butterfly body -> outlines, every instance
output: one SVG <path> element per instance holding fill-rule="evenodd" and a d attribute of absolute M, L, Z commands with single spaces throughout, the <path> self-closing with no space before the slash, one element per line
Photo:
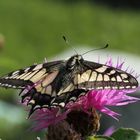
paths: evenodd
<path fill-rule="evenodd" d="M 5 87 L 21 89 L 22 102 L 25 102 L 27 99 L 27 104 L 30 104 L 32 107 L 30 112 L 30 116 L 36 109 L 46 107 L 59 106 L 63 107 L 71 101 L 75 101 L 81 96 L 86 94 L 90 90 L 95 90 L 114 89 L 118 90 L 123 89 L 133 89 L 138 87 L 138 83 L 135 77 L 119 69 L 105 65 L 89 61 L 84 60 L 81 55 L 74 55 L 67 60 L 61 61 L 56 61 L 44 63 L 43 64 L 33 65 L 29 67 L 12 72 L 5 76 L 0 78 L 0 86 Z"/>

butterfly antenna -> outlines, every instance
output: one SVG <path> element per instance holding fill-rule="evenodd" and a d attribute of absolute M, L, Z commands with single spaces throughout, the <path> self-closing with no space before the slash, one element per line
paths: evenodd
<path fill-rule="evenodd" d="M 104 49 L 108 48 L 109 45 L 107 43 L 104 47 L 98 48 L 93 49 L 86 52 L 82 54 L 82 56 L 90 52 L 98 50 Z"/>
<path fill-rule="evenodd" d="M 75 48 L 72 47 L 66 37 L 63 35 L 62 37 L 68 46 L 69 46 L 74 50 L 76 54 L 78 54 Z"/>

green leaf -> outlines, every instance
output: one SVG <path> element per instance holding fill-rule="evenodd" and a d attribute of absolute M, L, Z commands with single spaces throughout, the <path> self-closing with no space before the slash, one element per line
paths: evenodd
<path fill-rule="evenodd" d="M 115 139 L 105 136 L 101 136 L 97 135 L 99 136 L 91 136 L 86 139 L 88 140 L 113 140 Z"/>
<path fill-rule="evenodd" d="M 119 129 L 115 132 L 113 133 L 111 137 L 112 137 L 116 140 L 140 140 L 140 132 L 137 131 L 131 128 L 121 128 Z"/>

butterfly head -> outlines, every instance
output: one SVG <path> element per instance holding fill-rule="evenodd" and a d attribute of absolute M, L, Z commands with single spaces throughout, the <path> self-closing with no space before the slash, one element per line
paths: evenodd
<path fill-rule="evenodd" d="M 82 63 L 83 61 L 83 57 L 82 56 L 77 54 L 78 55 L 75 55 L 68 59 L 67 64 L 67 68 L 71 70 L 72 69 L 76 66 Z"/>

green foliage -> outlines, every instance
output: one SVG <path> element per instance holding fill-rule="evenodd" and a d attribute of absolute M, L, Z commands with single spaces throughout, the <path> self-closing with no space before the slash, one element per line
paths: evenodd
<path fill-rule="evenodd" d="M 101 136 L 91 136 L 86 139 L 87 140 L 140 140 L 140 132 L 137 131 L 131 128 L 120 128 L 112 134 L 111 137 Z"/>
<path fill-rule="evenodd" d="M 121 128 L 119 129 L 115 132 L 113 133 L 111 137 L 112 137 L 116 140 L 140 140 L 140 132 L 137 131 L 131 128 Z"/>

